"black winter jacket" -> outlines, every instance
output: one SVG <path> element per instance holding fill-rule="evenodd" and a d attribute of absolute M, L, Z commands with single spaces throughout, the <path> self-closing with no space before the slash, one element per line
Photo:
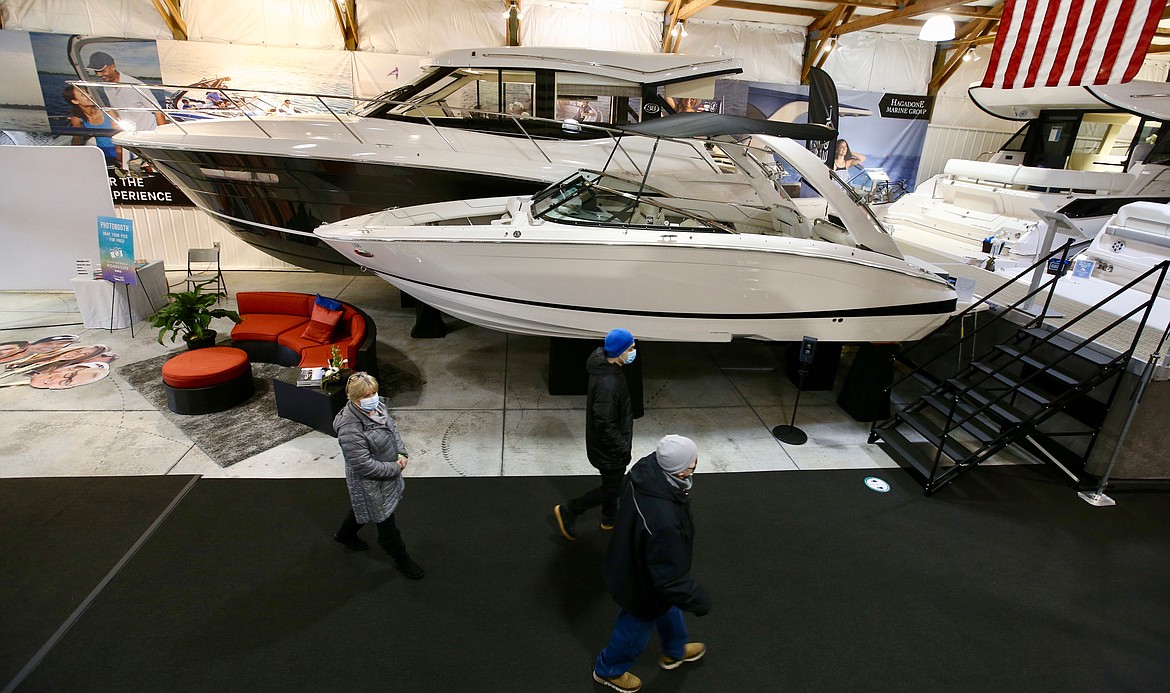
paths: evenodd
<path fill-rule="evenodd" d="M 633 414 L 632 403 L 625 375 L 621 370 L 621 366 L 608 361 L 603 347 L 599 347 L 586 359 L 586 370 L 589 376 L 586 409 L 586 441 L 587 455 L 591 464 L 601 471 L 624 471 L 631 461 Z"/>
<path fill-rule="evenodd" d="M 672 485 L 658 465 L 656 454 L 652 453 L 638 461 L 631 469 L 619 501 L 618 513 L 604 564 L 604 576 L 608 590 L 620 607 L 641 620 L 656 619 L 674 606 L 701 616 L 710 611 L 710 599 L 698 580 L 691 575 L 694 529 L 687 492 Z"/>

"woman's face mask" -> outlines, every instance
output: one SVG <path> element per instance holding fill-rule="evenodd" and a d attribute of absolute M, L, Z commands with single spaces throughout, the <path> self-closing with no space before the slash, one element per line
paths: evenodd
<path fill-rule="evenodd" d="M 636 349 L 631 349 L 627 354 L 626 358 L 624 363 L 628 365 L 634 362 L 637 353 Z"/>
<path fill-rule="evenodd" d="M 379 397 L 376 393 L 364 398 L 363 398 L 358 401 L 358 405 L 362 410 L 367 412 L 375 410 L 379 403 Z"/>

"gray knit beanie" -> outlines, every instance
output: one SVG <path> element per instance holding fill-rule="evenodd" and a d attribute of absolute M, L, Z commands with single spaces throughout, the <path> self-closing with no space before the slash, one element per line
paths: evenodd
<path fill-rule="evenodd" d="M 662 469 L 670 474 L 675 474 L 688 468 L 697 456 L 697 446 L 691 439 L 674 434 L 663 437 L 658 443 L 656 449 L 657 462 Z"/>

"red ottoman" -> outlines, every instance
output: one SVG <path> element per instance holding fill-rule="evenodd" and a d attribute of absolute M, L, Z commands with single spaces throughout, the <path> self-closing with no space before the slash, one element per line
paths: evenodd
<path fill-rule="evenodd" d="M 229 347 L 210 347 L 183 352 L 169 359 L 163 366 L 161 372 L 169 408 L 178 414 L 204 414 L 223 411 L 243 402 L 253 394 L 254 390 L 251 367 L 247 353 L 240 349 Z"/>

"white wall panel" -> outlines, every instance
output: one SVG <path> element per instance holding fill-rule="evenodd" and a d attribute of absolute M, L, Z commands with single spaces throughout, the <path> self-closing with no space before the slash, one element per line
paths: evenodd
<path fill-rule="evenodd" d="M 76 259 L 89 259 L 96 268 L 99 264 L 97 216 L 116 216 L 110 195 L 102 151 L 93 147 L 18 146 L 0 146 L 0 290 L 72 290 L 70 279 L 76 275 Z"/>
<path fill-rule="evenodd" d="M 139 0 L 105 0 L 98 2 L 83 0 L 3 0 L 0 4 L 0 15 L 6 30 L 36 31 L 52 33 L 112 36 L 131 38 L 171 38 L 171 33 L 152 3 Z"/>
<path fill-rule="evenodd" d="M 946 162 L 952 159 L 985 160 L 993 153 L 998 151 L 1020 124 L 1013 124 L 1008 121 L 1001 121 L 1006 129 L 1002 130 L 986 130 L 932 125 L 928 127 L 918 172 L 917 184 L 943 171 Z"/>
<path fill-rule="evenodd" d="M 430 55 L 454 48 L 495 46 L 505 45 L 505 23 L 501 14 L 504 4 L 499 0 L 381 0 L 377 2 L 357 2 L 357 20 L 360 50 L 413 55 Z"/>
<path fill-rule="evenodd" d="M 833 78 L 839 89 L 910 94 L 927 94 L 934 52 L 934 44 L 922 41 L 913 36 L 867 32 L 854 32 L 841 37 L 823 67 Z"/>
<path fill-rule="evenodd" d="M 611 10 L 549 0 L 529 0 L 523 3 L 524 16 L 521 22 L 521 44 L 531 46 L 552 46 L 640 52 L 661 52 L 662 14 L 638 10 L 620 9 Z"/>
<path fill-rule="evenodd" d="M 186 256 L 188 248 L 211 248 L 216 241 L 221 244 L 221 264 L 225 270 L 286 270 L 295 268 L 246 244 L 204 212 L 195 208 L 131 206 L 117 206 L 115 216 L 134 220 L 136 258 L 153 260 L 162 259 L 168 269 L 175 270 L 186 267 Z"/>
<path fill-rule="evenodd" d="M 344 50 L 344 41 L 331 0 L 199 0 L 183 0 L 182 14 L 187 26 L 189 39 L 196 41 L 307 48 L 327 48 Z"/>
<path fill-rule="evenodd" d="M 727 55 L 743 60 L 744 73 L 736 79 L 783 84 L 799 84 L 802 66 L 805 34 L 804 28 L 775 24 L 770 25 L 740 21 L 706 21 L 695 19 L 686 23 L 687 36 L 682 39 L 680 46 L 682 55 L 709 56 Z"/>

